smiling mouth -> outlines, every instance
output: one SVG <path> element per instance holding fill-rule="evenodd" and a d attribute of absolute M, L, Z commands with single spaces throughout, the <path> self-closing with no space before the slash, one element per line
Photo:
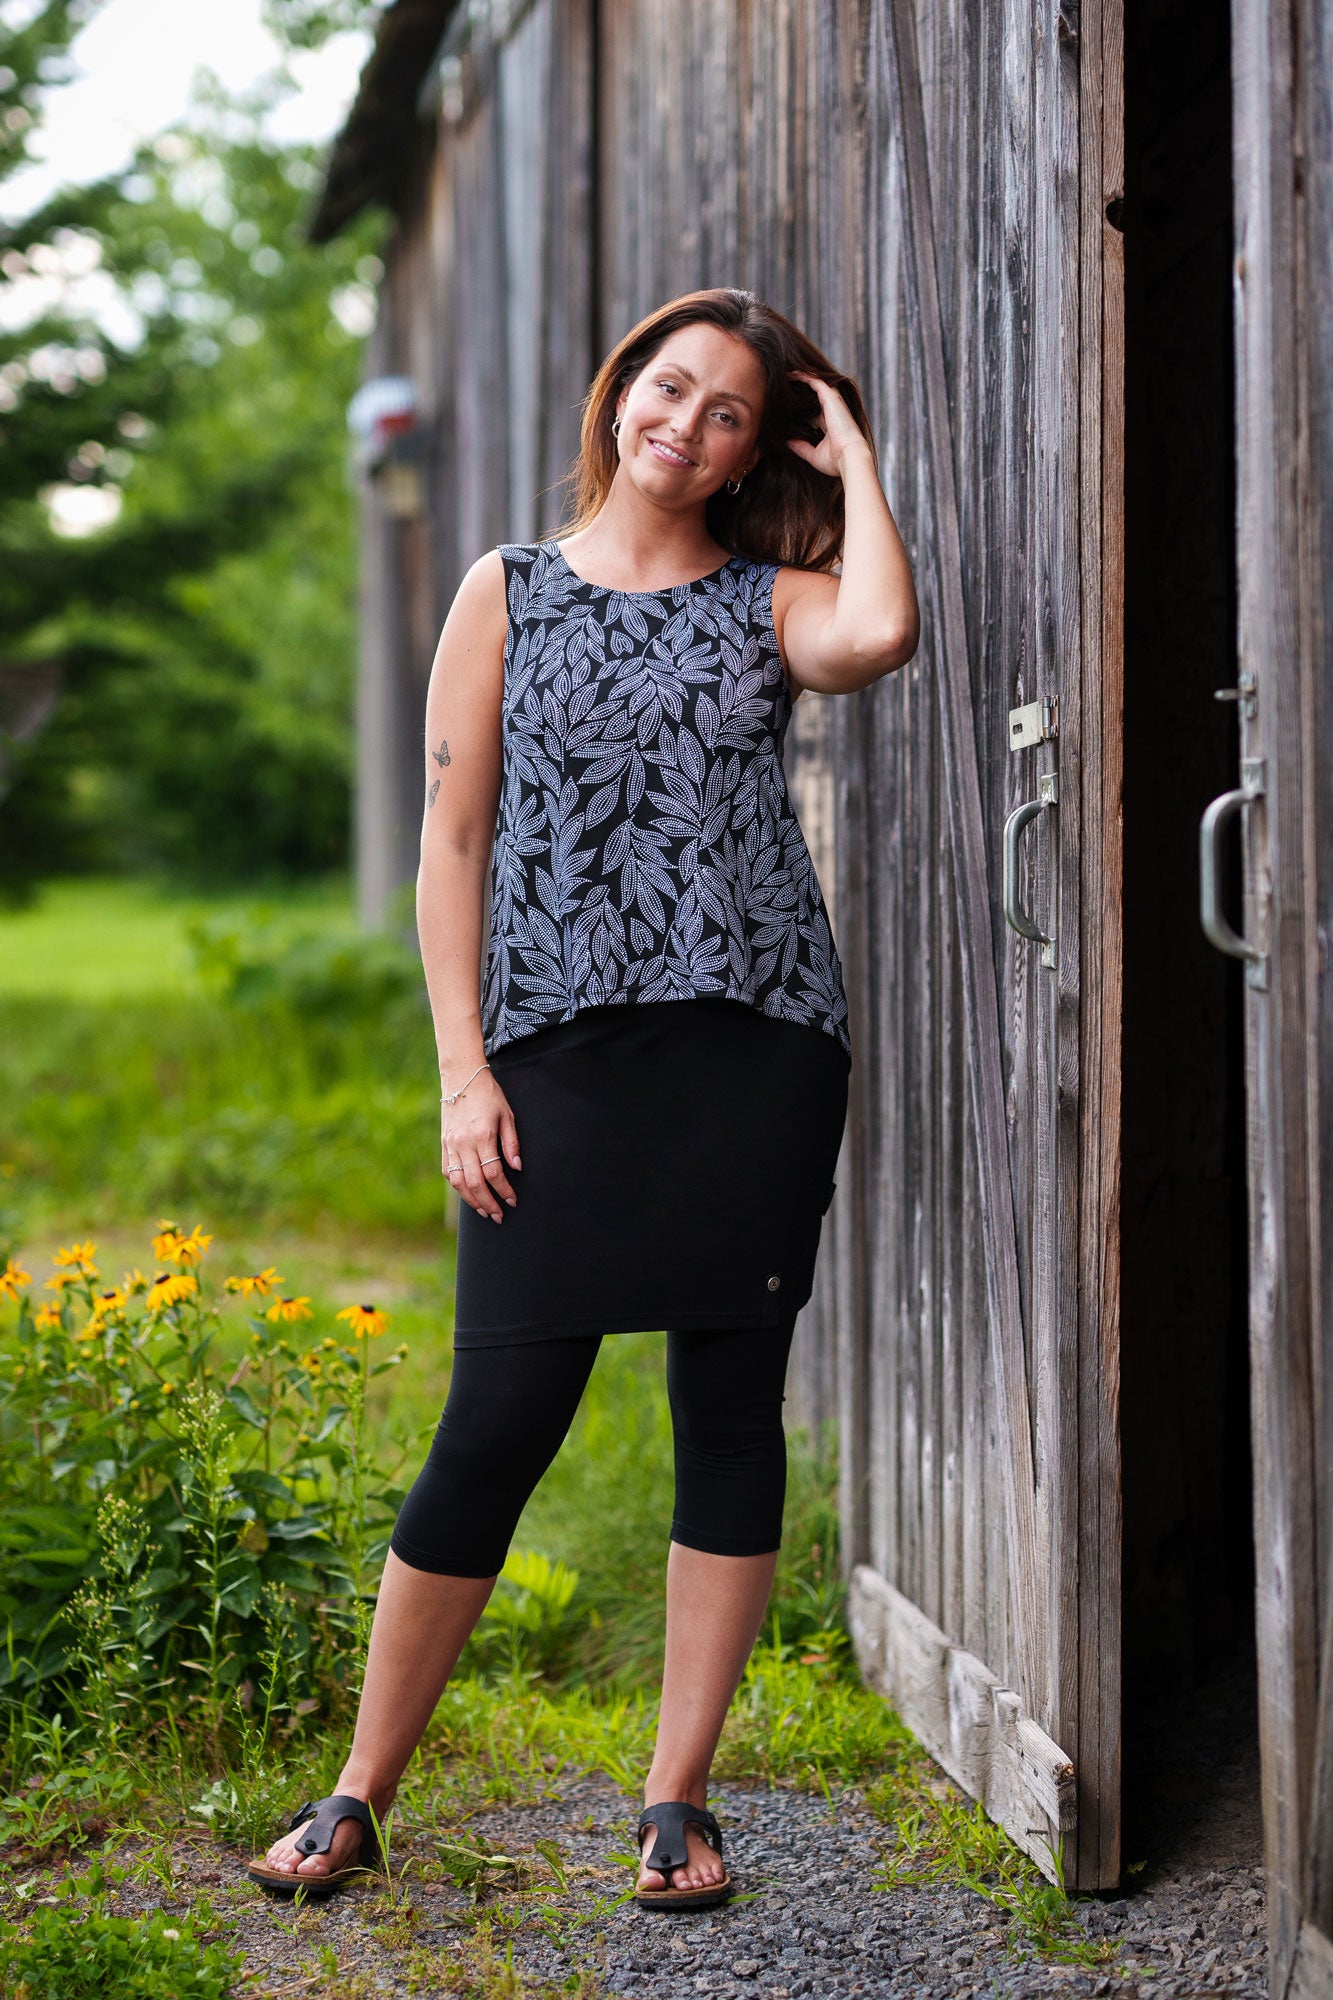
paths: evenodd
<path fill-rule="evenodd" d="M 686 466 L 693 466 L 696 462 L 674 448 L 655 438 L 649 437 L 645 440 L 671 463 Z"/>

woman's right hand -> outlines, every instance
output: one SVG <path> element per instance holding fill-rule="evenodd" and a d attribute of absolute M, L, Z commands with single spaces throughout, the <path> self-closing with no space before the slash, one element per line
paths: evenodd
<path fill-rule="evenodd" d="M 505 1168 L 521 1169 L 516 1123 L 505 1094 L 488 1069 L 470 1081 L 454 1105 L 442 1104 L 442 1169 L 451 1187 L 479 1213 L 499 1222 L 503 1216 L 497 1196 L 512 1208 L 517 1198 Z"/>

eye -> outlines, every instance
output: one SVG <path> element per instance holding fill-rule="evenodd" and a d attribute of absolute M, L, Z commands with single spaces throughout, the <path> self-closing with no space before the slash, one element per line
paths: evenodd
<path fill-rule="evenodd" d="M 666 380 L 661 380 L 655 385 L 661 389 L 666 389 L 676 393 L 675 385 L 671 382 Z"/>

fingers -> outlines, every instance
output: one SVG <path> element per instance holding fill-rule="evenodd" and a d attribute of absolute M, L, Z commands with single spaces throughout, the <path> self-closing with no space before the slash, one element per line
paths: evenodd
<path fill-rule="evenodd" d="M 500 1200 L 512 1208 L 517 1206 L 516 1193 L 505 1170 L 505 1162 L 496 1140 L 445 1134 L 444 1171 L 451 1187 L 479 1213 L 499 1222 L 502 1218 Z M 511 1165 L 518 1168 L 517 1138 L 515 1132 L 508 1146 Z M 508 1125 L 513 1134 L 512 1116 Z"/>
<path fill-rule="evenodd" d="M 490 1178 L 496 1165 L 488 1158 L 485 1166 L 476 1145 L 469 1142 L 453 1140 L 446 1166 L 446 1176 L 458 1195 L 479 1213 L 497 1222 L 501 1221 L 501 1209 L 492 1191 Z"/>
<path fill-rule="evenodd" d="M 480 1163 L 482 1172 L 492 1192 L 500 1197 L 509 1207 L 516 1206 L 516 1196 L 505 1171 L 503 1157 L 498 1155 L 494 1157 L 484 1156 Z"/>
<path fill-rule="evenodd" d="M 500 1206 L 492 1193 L 480 1155 L 473 1146 L 468 1146 L 462 1155 L 462 1179 L 468 1200 L 478 1216 L 489 1216 L 493 1223 L 500 1221 Z M 455 1179 L 454 1186 L 459 1186 Z"/>
<path fill-rule="evenodd" d="M 502 1218 L 501 1202 L 514 1209 L 518 1199 L 505 1167 L 522 1169 L 516 1124 L 510 1104 L 488 1074 L 479 1093 L 484 1102 L 468 1109 L 469 1116 L 442 1106 L 442 1167 L 450 1186 L 474 1209 L 498 1223 Z"/>

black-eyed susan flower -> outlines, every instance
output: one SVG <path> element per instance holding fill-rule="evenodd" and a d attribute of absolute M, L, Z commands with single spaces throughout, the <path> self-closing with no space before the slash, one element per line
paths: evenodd
<path fill-rule="evenodd" d="M 152 1246 L 156 1257 L 165 1262 L 168 1248 L 173 1247 L 180 1240 L 181 1234 L 175 1221 L 170 1219 L 159 1219 L 158 1232 L 152 1239 Z"/>
<path fill-rule="evenodd" d="M 230 1293 L 238 1293 L 246 1297 L 256 1294 L 265 1296 L 285 1281 L 272 1265 L 262 1272 L 230 1276 L 225 1279 L 225 1290 Z"/>
<path fill-rule="evenodd" d="M 164 1253 L 163 1261 L 185 1264 L 197 1264 L 213 1240 L 212 1235 L 203 1232 L 197 1223 L 187 1237 L 179 1233 L 173 1250 Z"/>
<path fill-rule="evenodd" d="M 127 1295 L 122 1288 L 110 1288 L 98 1294 L 95 1301 L 95 1311 L 101 1316 L 123 1309 Z"/>
<path fill-rule="evenodd" d="M 192 1274 L 158 1273 L 147 1294 L 145 1304 L 148 1311 L 155 1312 L 189 1297 L 198 1290 L 198 1279 Z"/>
<path fill-rule="evenodd" d="M 170 1381 L 166 1381 L 161 1384 L 161 1393 L 165 1396 L 170 1396 L 174 1394 L 176 1385 Z"/>
<path fill-rule="evenodd" d="M 314 1317 L 308 1294 L 293 1298 L 285 1297 L 277 1299 L 266 1311 L 265 1317 L 272 1322 L 309 1320 Z"/>
<path fill-rule="evenodd" d="M 58 1248 L 55 1254 L 55 1261 L 58 1266 L 73 1267 L 83 1276 L 97 1276 L 98 1272 L 92 1262 L 97 1245 L 91 1240 L 82 1244 L 76 1243 L 67 1248 Z"/>
<path fill-rule="evenodd" d="M 62 1324 L 62 1315 L 59 1307 L 54 1305 L 44 1305 L 39 1307 L 34 1317 L 34 1324 L 38 1331 L 51 1331 L 60 1328 Z"/>
<path fill-rule="evenodd" d="M 79 1282 L 80 1273 L 76 1270 L 72 1269 L 65 1269 L 54 1272 L 45 1282 L 45 1288 L 60 1291 Z"/>
<path fill-rule="evenodd" d="M 31 1282 L 31 1273 L 21 1268 L 13 1258 L 7 1258 L 4 1269 L 0 1273 L 0 1298 L 16 1301 L 23 1286 Z"/>
<path fill-rule="evenodd" d="M 390 1315 L 372 1305 L 363 1304 L 342 1309 L 335 1316 L 337 1320 L 348 1322 L 355 1338 L 382 1335 L 389 1323 Z"/>
<path fill-rule="evenodd" d="M 148 1290 L 152 1282 L 150 1278 L 136 1267 L 122 1276 L 121 1287 L 128 1295 L 137 1294 Z"/>

